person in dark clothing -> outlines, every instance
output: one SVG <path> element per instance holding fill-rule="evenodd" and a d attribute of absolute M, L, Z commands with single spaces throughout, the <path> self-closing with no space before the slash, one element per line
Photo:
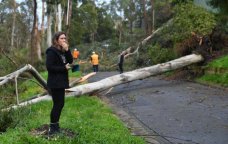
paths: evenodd
<path fill-rule="evenodd" d="M 48 73 L 47 85 L 52 96 L 53 105 L 50 116 L 50 127 L 48 132 L 49 136 L 60 132 L 59 121 L 62 109 L 64 106 L 65 92 L 65 88 L 69 88 L 68 70 L 71 68 L 70 65 L 73 61 L 73 58 L 71 53 L 69 49 L 68 50 L 68 45 L 66 39 L 66 34 L 63 32 L 59 32 L 55 33 L 52 39 L 52 46 L 47 49 L 46 52 L 46 66 Z"/>
<path fill-rule="evenodd" d="M 125 53 L 123 52 L 119 55 L 118 64 L 120 74 L 123 73 L 123 64 L 125 56 Z"/>

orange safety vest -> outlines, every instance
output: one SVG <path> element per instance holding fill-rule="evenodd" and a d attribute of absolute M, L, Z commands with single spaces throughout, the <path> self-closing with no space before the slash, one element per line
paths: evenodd
<path fill-rule="evenodd" d="M 99 64 L 98 55 L 97 54 L 93 54 L 91 57 L 91 63 L 94 65 L 98 65 Z"/>
<path fill-rule="evenodd" d="M 79 55 L 79 51 L 75 50 L 73 52 L 73 58 L 77 59 Z"/>

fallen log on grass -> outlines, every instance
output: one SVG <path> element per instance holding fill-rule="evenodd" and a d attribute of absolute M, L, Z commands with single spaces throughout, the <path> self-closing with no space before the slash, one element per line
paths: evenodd
<path fill-rule="evenodd" d="M 46 82 L 33 66 L 29 64 L 26 64 L 24 67 L 14 72 L 2 77 L 0 77 L 0 86 L 16 78 L 20 75 L 25 72 L 28 72 L 37 79 L 37 80 L 43 87 L 43 88 L 47 90 L 47 84 Z"/>
<path fill-rule="evenodd" d="M 159 64 L 152 66 L 143 68 L 128 72 L 116 75 L 103 79 L 99 81 L 82 85 L 81 85 L 67 89 L 65 90 L 69 92 L 71 92 L 66 95 L 67 97 L 78 96 L 86 94 L 96 93 L 100 91 L 103 91 L 112 87 L 122 84 L 130 82 L 135 80 L 139 80 L 156 75 L 169 71 L 184 67 L 189 65 L 203 61 L 204 59 L 201 55 L 197 54 L 191 54 L 165 63 Z M 40 97 L 20 104 L 16 106 L 13 106 L 7 109 L 13 108 L 17 108 L 23 106 L 24 106 L 46 100 L 51 100 L 51 98 L 48 94 L 44 96 Z"/>

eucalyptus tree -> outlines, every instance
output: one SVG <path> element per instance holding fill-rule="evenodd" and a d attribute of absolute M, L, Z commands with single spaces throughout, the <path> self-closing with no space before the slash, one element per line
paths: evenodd
<path fill-rule="evenodd" d="M 1 32 L 0 38 L 0 42 L 1 48 L 5 50 L 5 51 L 9 51 L 11 47 L 12 51 L 13 50 L 18 48 L 27 47 L 29 37 L 30 37 L 31 24 L 29 20 L 31 15 L 28 11 L 28 6 L 25 2 L 17 3 L 13 3 L 16 1 L 12 0 L 8 0 L 10 1 L 2 1 L 0 4 L 0 34 Z M 18 7 L 20 7 L 20 11 L 19 9 Z"/>
<path fill-rule="evenodd" d="M 149 28 L 150 30 L 149 26 L 150 26 L 148 22 L 147 9 L 146 10 L 147 5 L 146 7 L 147 3 L 146 5 L 146 0 L 141 0 L 142 9 L 143 13 L 144 25 L 146 35 L 149 35 L 150 34 L 149 30 L 150 32 Z"/>
<path fill-rule="evenodd" d="M 67 29 L 67 34 L 69 30 L 70 21 L 72 20 L 70 20 L 72 12 L 72 0 L 46 0 L 47 8 L 47 41 L 47 45 L 49 46 L 51 45 L 52 29 L 52 25 L 54 22 L 54 32 L 58 31 L 62 31 L 63 29 Z M 66 27 L 68 28 L 65 28 Z"/>
<path fill-rule="evenodd" d="M 84 40 L 88 42 L 94 42 L 94 36 L 97 30 L 98 24 L 97 16 L 97 12 L 95 3 L 90 1 L 85 1 L 87 2 L 83 3 L 82 4 L 79 8 L 80 16 L 82 19 L 81 23 L 84 30 L 85 30 L 84 32 L 85 36 L 84 34 Z"/>
<path fill-rule="evenodd" d="M 40 40 L 38 32 L 38 26 L 37 11 L 37 1 L 35 0 L 33 0 L 33 26 L 31 34 L 31 41 L 30 56 L 30 60 L 31 64 L 33 64 L 37 62 L 39 60 L 41 60 L 41 55 Z"/>
<path fill-rule="evenodd" d="M 11 39 L 11 47 L 10 45 L 11 49 L 14 47 L 14 40 L 15 28 L 16 14 L 17 5 L 15 0 L 12 0 L 13 12 L 13 17 L 12 26 Z"/>
<path fill-rule="evenodd" d="M 97 20 L 98 24 L 96 36 L 96 40 L 101 41 L 102 41 L 113 38 L 114 28 L 114 22 L 111 17 L 111 13 L 110 15 L 107 11 L 107 6 L 106 8 L 105 4 L 103 4 L 99 7 L 96 7 L 97 13 Z"/>
<path fill-rule="evenodd" d="M 151 8 L 151 20 L 152 18 L 151 22 L 152 20 L 151 25 L 151 29 L 150 33 L 153 33 L 151 32 L 155 30 L 155 0 L 150 0 Z"/>

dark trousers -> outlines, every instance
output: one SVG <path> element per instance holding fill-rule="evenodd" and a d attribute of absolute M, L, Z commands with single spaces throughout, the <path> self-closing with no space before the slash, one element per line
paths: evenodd
<path fill-rule="evenodd" d="M 119 62 L 118 67 L 119 65 L 119 70 L 120 74 L 123 73 L 123 64 L 120 64 Z"/>
<path fill-rule="evenodd" d="M 53 105 L 50 116 L 51 123 L 55 123 L 59 122 L 60 117 L 63 106 L 64 108 L 65 94 L 65 89 L 63 88 L 53 88 L 52 90 L 51 88 L 52 97 Z"/>
<path fill-rule="evenodd" d="M 94 72 L 98 72 L 98 65 L 93 65 L 93 70 Z"/>

